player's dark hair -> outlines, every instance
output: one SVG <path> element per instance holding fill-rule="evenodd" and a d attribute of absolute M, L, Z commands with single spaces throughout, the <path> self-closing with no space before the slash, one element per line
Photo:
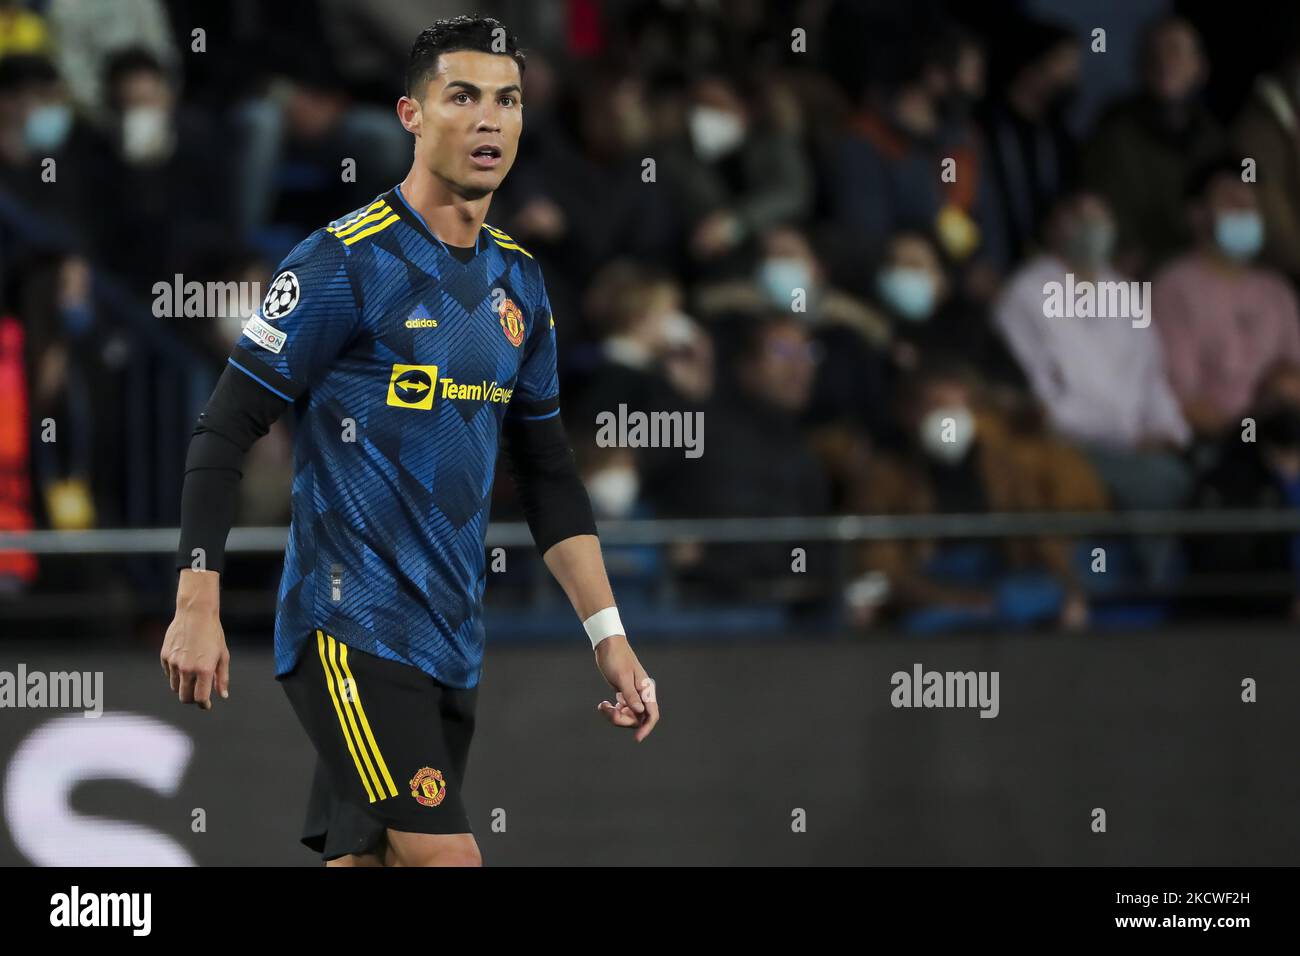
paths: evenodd
<path fill-rule="evenodd" d="M 412 47 L 406 68 L 405 81 L 406 95 L 418 99 L 437 67 L 441 54 L 462 51 L 473 51 L 510 56 L 516 63 L 522 76 L 525 66 L 525 57 L 517 44 L 517 38 L 499 21 L 494 18 L 462 15 L 437 21 L 419 35 Z"/>

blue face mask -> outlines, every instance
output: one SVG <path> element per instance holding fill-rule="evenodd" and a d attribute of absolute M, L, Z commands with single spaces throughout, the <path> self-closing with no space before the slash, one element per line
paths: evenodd
<path fill-rule="evenodd" d="M 1243 262 L 1252 259 L 1262 248 L 1264 241 L 1264 229 L 1262 217 L 1257 211 L 1219 213 L 1215 218 L 1214 225 L 1215 241 L 1223 253 L 1234 260 Z"/>
<path fill-rule="evenodd" d="M 53 104 L 36 107 L 27 116 L 24 129 L 24 139 L 27 147 L 35 151 L 52 150 L 60 148 L 66 140 L 72 126 L 73 116 L 71 108 L 63 104 Z"/>
<path fill-rule="evenodd" d="M 925 270 L 905 267 L 896 267 L 884 270 L 878 277 L 878 289 L 885 302 L 902 318 L 912 321 L 924 321 L 930 317 L 935 308 L 936 284 L 932 276 Z"/>
<path fill-rule="evenodd" d="M 764 293 L 772 304 L 784 310 L 791 309 L 796 290 L 802 290 L 807 298 L 811 297 L 812 273 L 806 261 L 795 258 L 774 258 L 764 260 L 760 266 L 757 279 Z"/>

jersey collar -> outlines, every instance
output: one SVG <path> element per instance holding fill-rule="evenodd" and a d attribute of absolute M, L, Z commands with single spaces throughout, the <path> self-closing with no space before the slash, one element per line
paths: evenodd
<path fill-rule="evenodd" d="M 451 253 L 446 243 L 436 237 L 422 216 L 408 203 L 401 190 L 400 183 L 382 197 L 402 220 L 424 236 L 428 241 L 441 248 L 448 257 L 460 264 L 465 264 Z M 484 230 L 480 228 L 475 238 L 475 259 L 482 250 L 482 234 Z"/>

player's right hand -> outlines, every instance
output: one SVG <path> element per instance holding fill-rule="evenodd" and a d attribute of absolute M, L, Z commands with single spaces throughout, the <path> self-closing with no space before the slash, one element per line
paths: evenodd
<path fill-rule="evenodd" d="M 178 595 L 177 611 L 166 633 L 160 657 L 163 670 L 180 702 L 195 704 L 204 710 L 211 710 L 214 689 L 223 699 L 229 697 L 229 653 L 216 607 L 190 606 Z"/>

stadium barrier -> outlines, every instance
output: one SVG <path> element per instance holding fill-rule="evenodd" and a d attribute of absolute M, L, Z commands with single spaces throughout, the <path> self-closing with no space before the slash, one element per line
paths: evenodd
<path fill-rule="evenodd" d="M 1064 513 L 1060 512 L 917 515 L 849 515 L 843 516 L 686 519 L 643 519 L 598 522 L 602 543 L 614 546 L 668 544 L 681 541 L 720 543 L 847 542 L 877 540 L 961 538 L 1008 538 L 1032 536 L 1093 536 L 1300 533 L 1300 510 L 1267 509 L 1263 510 L 1228 510 Z M 171 554 L 179 541 L 179 528 L 137 528 L 67 532 L 43 530 L 22 533 L 0 532 L 0 552 L 19 551 L 50 555 L 107 554 Z M 289 536 L 287 527 L 246 527 L 231 530 L 227 553 L 283 553 Z M 489 525 L 486 547 L 530 547 L 531 533 L 524 522 L 497 522 Z"/>

